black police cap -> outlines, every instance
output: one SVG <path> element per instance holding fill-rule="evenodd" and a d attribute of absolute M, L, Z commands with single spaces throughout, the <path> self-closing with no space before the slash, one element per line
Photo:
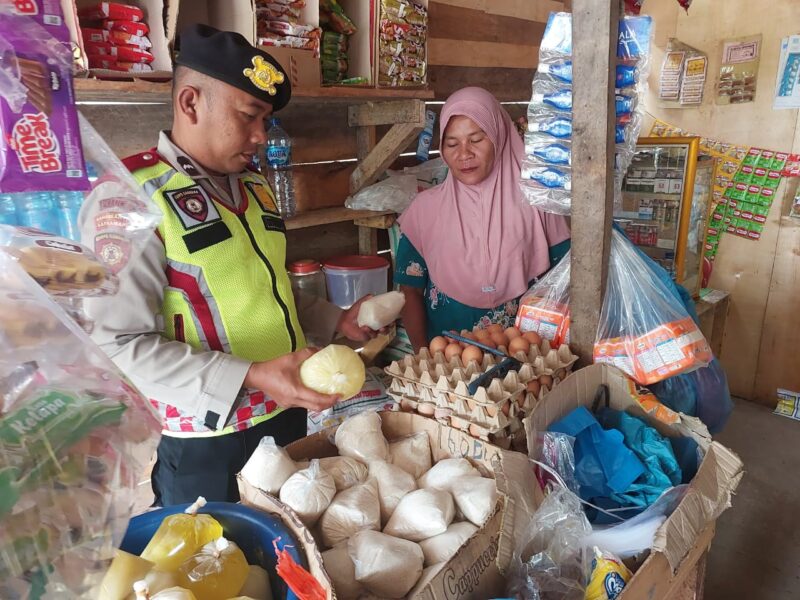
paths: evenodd
<path fill-rule="evenodd" d="M 240 89 L 263 101 L 272 105 L 274 111 L 278 111 L 289 102 L 291 95 L 291 85 L 288 75 L 281 65 L 269 54 L 254 47 L 239 33 L 221 31 L 205 24 L 194 24 L 183 30 L 180 37 L 180 50 L 176 60 L 177 64 L 190 68 Z"/>

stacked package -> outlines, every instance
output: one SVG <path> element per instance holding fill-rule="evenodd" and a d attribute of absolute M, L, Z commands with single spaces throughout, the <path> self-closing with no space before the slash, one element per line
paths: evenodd
<path fill-rule="evenodd" d="M 381 0 L 379 43 L 379 66 L 378 85 L 388 87 L 411 86 L 420 86 L 426 84 L 426 64 L 427 9 L 408 0 Z"/>
<path fill-rule="evenodd" d="M 321 30 L 316 26 L 301 23 L 301 13 L 305 5 L 305 0 L 258 0 L 256 13 L 257 19 L 258 45 L 300 49 L 313 51 L 315 56 L 319 56 Z"/>
<path fill-rule="evenodd" d="M 321 61 L 322 79 L 323 83 L 341 83 L 344 79 L 349 66 L 348 55 L 349 36 L 355 33 L 357 29 L 354 23 L 346 14 L 336 0 L 320 0 L 320 22 L 323 27 Z"/>
<path fill-rule="evenodd" d="M 101 2 L 81 9 L 78 13 L 80 19 L 82 35 L 90 69 L 103 69 L 131 73 L 147 73 L 153 70 L 151 64 L 155 59 L 151 51 L 152 43 L 148 37 L 149 27 L 144 21 L 145 15 L 140 7 L 111 2 Z"/>
<path fill-rule="evenodd" d="M 526 159 L 523 164 L 521 188 L 529 202 L 544 211 L 569 215 L 571 208 L 571 149 L 572 127 L 572 34 L 571 13 L 551 13 L 540 49 L 540 61 L 533 83 L 533 94 L 528 110 L 528 132 L 525 137 Z M 620 21 L 616 73 L 616 129 L 615 194 L 620 202 L 622 181 L 634 154 L 643 112 L 638 99 L 644 95 L 647 78 L 649 51 L 652 22 L 650 17 L 626 17 Z"/>

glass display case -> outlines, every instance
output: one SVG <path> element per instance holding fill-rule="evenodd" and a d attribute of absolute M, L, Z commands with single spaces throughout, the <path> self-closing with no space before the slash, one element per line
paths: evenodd
<path fill-rule="evenodd" d="M 698 155 L 699 137 L 677 137 L 673 138 L 639 138 L 636 153 L 624 179 L 622 190 L 622 206 L 617 208 L 614 218 L 634 243 L 669 272 L 675 280 L 696 296 L 699 292 L 702 275 L 702 264 L 708 218 L 711 204 L 714 162 L 712 158 Z"/>

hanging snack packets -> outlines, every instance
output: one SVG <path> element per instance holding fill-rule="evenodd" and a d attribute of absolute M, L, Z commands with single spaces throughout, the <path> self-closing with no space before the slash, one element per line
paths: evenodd
<path fill-rule="evenodd" d="M 0 69 L 0 128 L 2 132 L 0 143 L 0 188 L 6 193 L 40 190 L 80 191 L 89 188 L 82 152 L 72 84 L 72 56 L 63 44 L 50 35 L 46 30 L 31 19 L 0 12 L 0 48 L 4 53 L 4 63 L 10 68 Z"/>
<path fill-rule="evenodd" d="M 300 20 L 301 10 L 288 5 L 274 3 L 267 3 L 256 10 L 257 19 L 281 21 L 292 23 L 296 23 Z"/>
<path fill-rule="evenodd" d="M 279 34 L 268 31 L 259 32 L 258 44 L 262 46 L 285 47 L 307 50 L 318 51 L 319 47 L 319 40 L 315 38 L 284 35 Z"/>
<path fill-rule="evenodd" d="M 144 20 L 144 13 L 142 9 L 135 6 L 112 2 L 100 2 L 95 5 L 84 7 L 78 10 L 78 17 L 82 20 L 100 20 L 105 19 L 131 21 L 138 22 Z"/>
<path fill-rule="evenodd" d="M 409 0 L 380 0 L 379 41 L 379 66 L 378 81 L 379 85 L 393 87 L 410 85 L 415 86 L 424 85 L 427 77 L 426 56 L 427 22 L 427 9 Z"/>
<path fill-rule="evenodd" d="M 381 5 L 384 16 L 392 21 L 405 23 L 418 26 L 425 26 L 427 22 L 427 13 L 424 8 L 405 0 L 382 0 Z"/>
<path fill-rule="evenodd" d="M 321 34 L 321 30 L 317 27 L 310 25 L 302 25 L 279 21 L 262 21 L 257 25 L 268 31 L 286 36 L 290 36 L 310 38 L 319 38 Z"/>

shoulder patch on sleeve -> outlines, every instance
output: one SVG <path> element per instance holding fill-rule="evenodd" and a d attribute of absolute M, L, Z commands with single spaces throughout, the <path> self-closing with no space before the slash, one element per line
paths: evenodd
<path fill-rule="evenodd" d="M 160 161 L 160 157 L 157 152 L 155 147 L 147 151 L 127 157 L 122 160 L 123 163 L 129 171 L 134 172 L 140 169 L 152 166 L 156 164 Z"/>

